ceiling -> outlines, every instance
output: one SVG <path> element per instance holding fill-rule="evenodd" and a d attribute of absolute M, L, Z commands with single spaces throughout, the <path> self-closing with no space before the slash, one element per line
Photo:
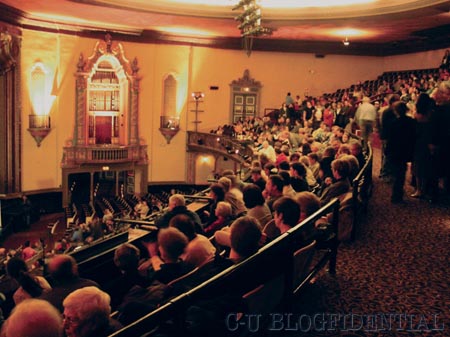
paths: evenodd
<path fill-rule="evenodd" d="M 274 29 L 273 35 L 255 39 L 252 50 L 295 52 L 309 52 L 319 54 L 342 54 L 383 56 L 450 47 L 450 0 L 267 0 L 260 0 L 263 26 Z M 235 18 L 240 12 L 231 10 L 238 0 L 38 0 L 0 0 L 0 21 L 27 28 L 96 37 L 103 35 L 107 31 L 113 33 L 114 38 L 139 42 L 188 44 L 218 48 L 239 49 L 243 46 Z M 342 42 L 346 37 L 351 43 L 345 47 Z"/>

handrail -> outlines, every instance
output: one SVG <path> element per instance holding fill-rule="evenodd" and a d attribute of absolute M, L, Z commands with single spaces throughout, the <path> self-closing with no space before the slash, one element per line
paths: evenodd
<path fill-rule="evenodd" d="M 264 282 L 275 278 L 281 275 L 285 275 L 285 291 L 283 303 L 289 305 L 294 290 L 292 282 L 293 258 L 294 253 L 299 247 L 298 237 L 324 215 L 333 212 L 333 230 L 337 230 L 337 217 L 339 206 L 339 200 L 335 198 L 315 213 L 263 247 L 256 253 L 244 260 L 230 267 L 188 291 L 170 300 L 157 309 L 118 331 L 110 335 L 110 337 L 139 336 L 150 331 L 158 324 L 168 319 L 173 319 L 183 313 L 187 308 L 198 300 L 211 297 L 216 293 L 223 294 L 226 289 L 231 286 L 242 294 Z M 331 249 L 327 257 L 332 259 L 337 249 L 337 244 L 335 250 Z M 242 282 L 231 282 L 237 279 Z M 318 273 L 318 268 L 312 271 Z M 312 278 L 311 273 L 306 277 Z M 265 268 L 268 264 L 271 268 Z M 322 259 L 319 263 L 323 263 Z"/>
<path fill-rule="evenodd" d="M 370 142 L 368 142 L 368 149 L 367 158 L 365 163 L 363 167 L 359 172 L 352 182 L 352 193 L 353 215 L 353 223 L 350 241 L 354 241 L 356 237 L 356 232 L 358 229 L 358 217 L 360 209 L 366 211 L 369 198 L 371 193 L 372 185 L 372 177 L 373 155 L 373 150 Z"/>

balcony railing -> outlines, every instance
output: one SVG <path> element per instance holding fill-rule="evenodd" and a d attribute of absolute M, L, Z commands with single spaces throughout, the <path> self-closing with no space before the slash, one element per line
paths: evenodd
<path fill-rule="evenodd" d="M 64 167 L 69 167 L 84 164 L 102 164 L 106 163 L 111 164 L 115 163 L 136 162 L 144 164 L 147 162 L 147 145 L 116 146 L 81 146 L 65 147 L 63 156 L 62 165 Z"/>
<path fill-rule="evenodd" d="M 253 158 L 253 150 L 250 146 L 251 142 L 244 140 L 240 140 L 228 137 L 229 136 L 222 136 L 215 134 L 188 131 L 188 148 L 192 151 L 197 151 L 214 152 L 218 154 L 223 155 L 237 162 L 242 163 L 247 162 Z"/>

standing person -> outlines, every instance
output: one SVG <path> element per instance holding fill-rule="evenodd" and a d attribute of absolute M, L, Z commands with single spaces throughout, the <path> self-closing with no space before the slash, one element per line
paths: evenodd
<path fill-rule="evenodd" d="M 361 130 L 361 134 L 363 141 L 363 147 L 366 152 L 368 148 L 368 142 L 373 132 L 373 128 L 374 128 L 377 116 L 376 109 L 374 105 L 370 103 L 370 98 L 366 96 L 363 97 L 361 105 L 358 108 L 355 115 L 355 119 Z"/>
<path fill-rule="evenodd" d="M 380 178 L 385 179 L 390 179 L 392 169 L 391 168 L 388 160 L 386 157 L 386 145 L 388 136 L 392 124 L 397 118 L 392 107 L 394 103 L 400 100 L 400 96 L 396 94 L 392 94 L 388 100 L 388 105 L 385 110 L 381 112 L 380 119 L 380 130 L 379 134 L 381 141 L 381 161 Z"/>
<path fill-rule="evenodd" d="M 422 198 L 426 194 L 432 170 L 431 160 L 432 161 L 431 153 L 429 147 L 431 140 L 431 130 L 430 117 L 434 108 L 434 101 L 425 93 L 421 93 L 416 104 L 415 120 L 417 121 L 416 126 L 416 139 L 414 152 L 413 169 L 415 180 L 416 191 L 410 196 L 416 198 Z"/>
<path fill-rule="evenodd" d="M 444 188 L 447 194 L 450 194 L 450 110 L 450 81 L 446 81 L 441 83 L 437 89 L 433 92 L 432 97 L 436 103 L 435 111 L 433 112 L 430 120 L 432 129 L 432 137 L 430 147 L 432 158 L 433 172 L 431 201 L 436 203 L 439 190 L 438 185 L 439 187 L 438 181 L 441 176 L 443 178 Z"/>
<path fill-rule="evenodd" d="M 402 203 L 403 201 L 405 176 L 406 175 L 407 163 L 412 161 L 414 149 L 416 126 L 415 120 L 405 114 L 407 114 L 408 110 L 406 103 L 400 101 L 393 104 L 393 108 L 397 118 L 392 124 L 388 135 L 386 149 L 386 155 L 392 166 L 393 175 L 394 181 L 393 181 L 391 201 L 393 203 Z"/>
<path fill-rule="evenodd" d="M 288 92 L 286 97 L 285 102 L 286 106 L 294 105 L 294 103 L 295 103 L 293 98 L 292 97 L 290 92 Z"/>

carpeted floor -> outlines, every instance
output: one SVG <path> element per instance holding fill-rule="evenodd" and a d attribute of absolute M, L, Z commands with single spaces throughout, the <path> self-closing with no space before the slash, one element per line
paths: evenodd
<path fill-rule="evenodd" d="M 380 158 L 379 150 L 375 150 L 373 175 L 375 186 L 368 213 L 361 226 L 357 240 L 353 243 L 340 245 L 338 254 L 337 273 L 334 277 L 324 272 L 296 301 L 294 312 L 288 323 L 288 315 L 273 317 L 268 335 L 274 336 L 450 336 L 450 278 L 448 274 L 450 263 L 450 204 L 448 198 L 438 205 L 431 205 L 427 201 L 407 198 L 405 204 L 393 206 L 390 202 L 390 186 L 378 179 Z M 412 187 L 407 186 L 407 196 L 413 192 Z"/>

